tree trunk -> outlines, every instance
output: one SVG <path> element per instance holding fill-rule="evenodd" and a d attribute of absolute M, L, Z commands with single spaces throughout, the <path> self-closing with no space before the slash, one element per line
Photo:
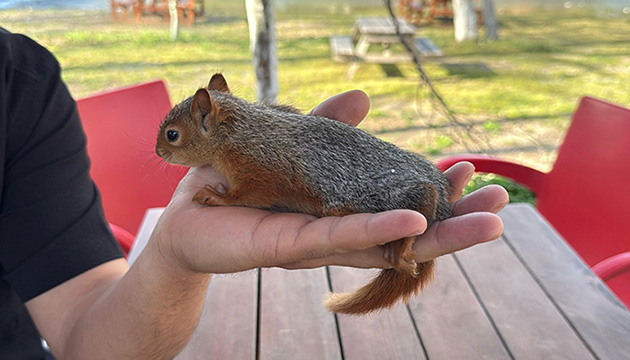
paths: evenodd
<path fill-rule="evenodd" d="M 246 0 L 247 14 L 250 32 L 250 49 L 253 54 L 253 60 L 256 77 L 256 91 L 258 100 L 266 102 L 275 102 L 278 93 L 277 64 L 274 11 L 274 0 Z"/>
<path fill-rule="evenodd" d="M 475 40 L 477 37 L 477 18 L 473 2 L 472 0 L 452 0 L 454 18 L 455 40 L 459 42 L 467 40 Z"/>
<path fill-rule="evenodd" d="M 171 40 L 176 41 L 178 37 L 178 29 L 179 31 L 178 24 L 177 1 L 178 0 L 168 0 L 168 7 L 170 22 L 170 28 Z"/>
<path fill-rule="evenodd" d="M 484 26 L 486 31 L 486 40 L 498 40 L 498 33 L 496 17 L 494 9 L 493 0 L 482 0 L 482 13 L 484 22 Z"/>

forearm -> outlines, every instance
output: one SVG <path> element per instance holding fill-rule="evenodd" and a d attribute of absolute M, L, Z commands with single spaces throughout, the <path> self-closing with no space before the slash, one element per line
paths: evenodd
<path fill-rule="evenodd" d="M 131 268 L 122 277 L 118 269 L 112 268 L 108 271 L 101 270 L 98 277 L 90 279 L 72 279 L 78 296 L 71 300 L 74 306 L 65 306 L 69 311 L 65 314 L 57 314 L 58 318 L 45 322 L 59 328 L 40 329 L 48 341 L 54 354 L 61 359 L 172 359 L 187 342 L 196 326 L 202 307 L 210 275 L 187 271 L 171 264 L 163 258 L 154 242 L 150 240 L 149 244 Z M 89 292 L 79 291 L 87 285 L 75 282 L 91 281 Z M 53 303 L 47 302 L 41 306 L 54 306 L 57 299 L 53 299 Z M 76 291 L 69 290 L 66 294 L 71 294 Z"/>
<path fill-rule="evenodd" d="M 86 311 L 71 333 L 70 358 L 84 359 L 88 353 L 89 358 L 146 359 L 171 359 L 177 354 L 190 338 L 199 318 L 210 276 L 166 267 L 151 247 L 137 259 L 136 263 L 121 280 L 104 291 L 101 295 Z"/>

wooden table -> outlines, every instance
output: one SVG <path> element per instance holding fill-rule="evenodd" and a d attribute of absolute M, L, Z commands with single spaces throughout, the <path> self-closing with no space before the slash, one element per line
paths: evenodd
<path fill-rule="evenodd" d="M 350 290 L 365 283 L 371 271 L 335 267 L 295 271 L 276 269 L 254 270 L 238 274 L 214 276 L 208 289 L 205 308 L 193 338 L 176 359 L 443 359 L 630 359 L 630 313 L 530 205 L 510 205 L 500 213 L 505 225 L 504 235 L 499 240 L 476 246 L 439 259 L 436 281 L 420 296 L 390 310 L 363 317 L 335 316 L 322 307 L 321 300 L 330 287 L 337 291 Z M 156 209 L 148 212 L 128 261 L 133 262 L 144 246 L 161 212 Z"/>
<path fill-rule="evenodd" d="M 336 36 L 330 38 L 333 58 L 338 61 L 358 61 L 383 64 L 402 63 L 411 61 L 411 56 L 405 52 L 394 54 L 390 51 L 391 46 L 401 44 L 401 39 L 396 30 L 395 25 L 390 18 L 371 17 L 369 18 L 357 18 L 351 36 Z M 400 35 L 404 38 L 408 44 L 413 44 L 418 52 L 425 57 L 431 57 L 442 56 L 442 52 L 429 38 L 415 38 L 416 28 L 401 18 L 398 22 Z M 373 45 L 381 46 L 380 51 L 368 52 Z"/>

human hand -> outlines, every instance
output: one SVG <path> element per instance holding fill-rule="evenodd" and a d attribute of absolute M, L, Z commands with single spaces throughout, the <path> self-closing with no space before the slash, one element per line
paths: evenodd
<path fill-rule="evenodd" d="M 196 204 L 191 199 L 198 190 L 208 184 L 226 183 L 224 179 L 210 167 L 192 168 L 178 187 L 170 203 L 157 225 L 150 244 L 155 244 L 166 261 L 190 271 L 213 273 L 235 272 L 258 267 L 279 266 L 287 268 L 304 268 L 328 265 L 345 265 L 359 267 L 386 267 L 390 266 L 383 258 L 382 244 L 402 238 L 421 234 L 415 246 L 420 262 L 498 237 L 502 231 L 502 221 L 494 214 L 508 202 L 505 190 L 496 186 L 488 186 L 460 200 L 461 190 L 453 194 L 454 217 L 426 228 L 426 220 L 420 213 L 409 210 L 397 210 L 374 214 L 357 214 L 340 217 L 317 218 L 309 215 L 290 213 L 272 213 L 258 209 L 239 207 L 209 207 Z M 310 113 L 337 119 L 355 126 L 363 119 L 369 108 L 369 100 L 363 92 L 351 91 L 334 97 L 319 105 Z M 470 163 L 461 163 L 454 166 L 445 173 L 456 189 L 462 189 L 474 171 Z"/>
<path fill-rule="evenodd" d="M 474 173 L 474 166 L 468 162 L 459 162 L 444 172 L 455 190 L 448 201 L 453 205 L 453 216 L 449 219 L 435 222 L 426 230 L 426 222 L 423 218 L 426 231 L 419 236 L 414 246 L 417 255 L 416 262 L 423 262 L 485 242 L 497 239 L 503 231 L 503 222 L 496 214 L 509 202 L 507 191 L 503 187 L 496 185 L 488 185 L 462 198 L 461 197 L 464 188 Z M 384 259 L 382 247 L 373 247 L 365 250 L 348 253 L 336 254 L 327 258 L 307 260 L 285 265 L 288 268 L 305 268 L 322 266 L 332 264 L 367 268 L 376 267 L 388 268 L 392 266 Z M 397 214 L 392 216 L 392 222 L 396 219 L 400 222 L 400 226 L 408 226 L 407 221 L 413 221 Z M 396 226 L 382 227 L 381 231 L 391 231 Z"/>

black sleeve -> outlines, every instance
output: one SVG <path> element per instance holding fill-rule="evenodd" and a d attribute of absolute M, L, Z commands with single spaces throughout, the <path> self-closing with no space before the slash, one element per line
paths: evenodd
<path fill-rule="evenodd" d="M 3 278 L 11 285 L 22 300 L 26 301 L 91 268 L 122 255 L 104 217 L 98 191 L 89 175 L 89 161 L 86 150 L 86 141 L 75 103 L 61 79 L 59 64 L 49 52 L 26 37 L 0 31 L 0 183 L 2 190 L 0 197 L 0 264 Z"/>

